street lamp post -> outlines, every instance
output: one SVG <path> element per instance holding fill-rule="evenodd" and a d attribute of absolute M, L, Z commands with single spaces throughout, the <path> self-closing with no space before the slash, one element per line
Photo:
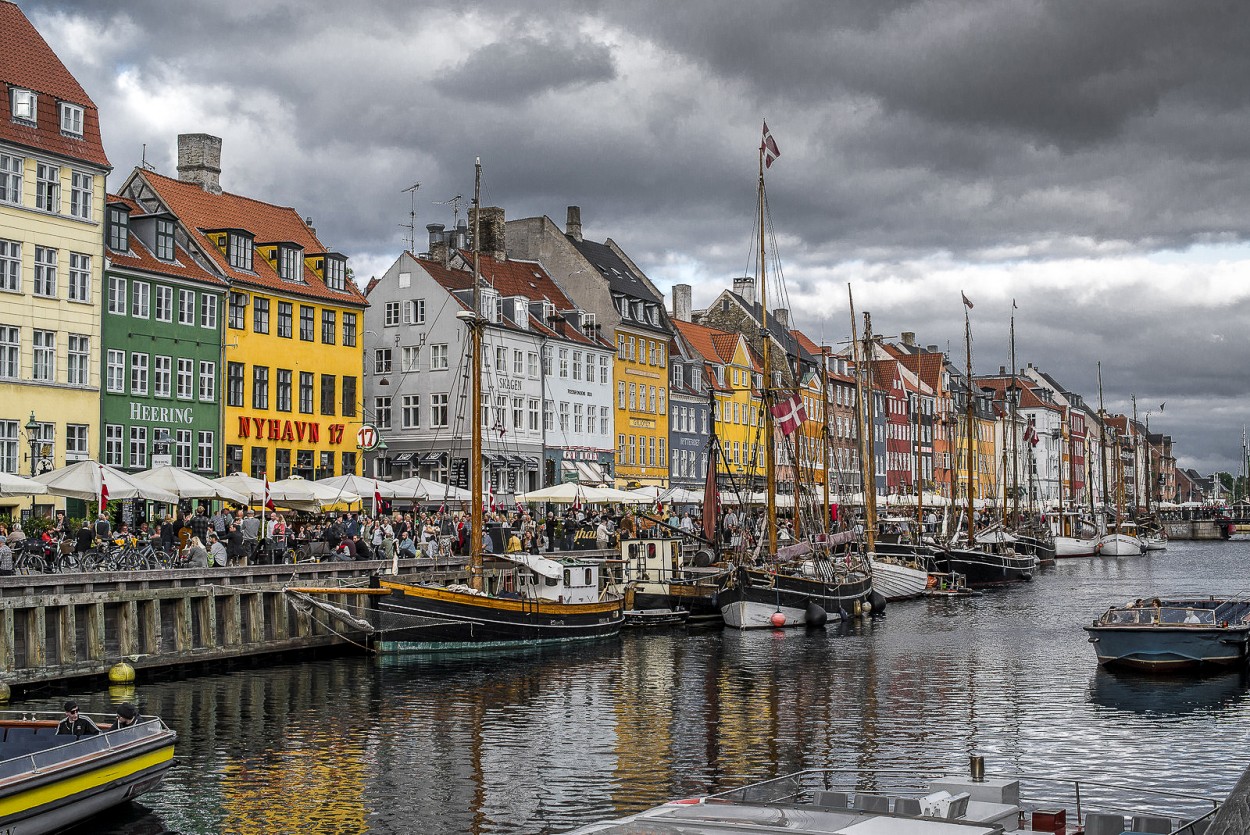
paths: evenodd
<path fill-rule="evenodd" d="M 380 439 L 375 449 L 377 453 L 375 460 L 375 466 L 374 468 L 375 476 L 380 477 L 386 474 L 380 471 L 384 469 L 383 465 L 388 447 L 386 443 L 385 439 Z"/>
<path fill-rule="evenodd" d="M 24 428 L 25 428 L 27 436 L 27 440 L 30 447 L 30 473 L 33 478 L 36 473 L 38 453 L 41 440 L 37 435 L 39 429 L 39 425 L 32 410 L 30 417 Z"/>

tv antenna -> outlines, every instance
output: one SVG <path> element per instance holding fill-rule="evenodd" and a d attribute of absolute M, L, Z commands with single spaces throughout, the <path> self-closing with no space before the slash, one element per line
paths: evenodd
<path fill-rule="evenodd" d="M 401 191 L 401 193 L 410 193 L 410 218 L 408 224 L 400 224 L 400 227 L 408 229 L 407 243 L 409 251 L 415 253 L 416 226 L 415 197 L 416 192 L 421 187 L 419 182 Z"/>
<path fill-rule="evenodd" d="M 460 206 L 464 198 L 459 194 L 445 201 L 434 201 L 434 205 L 452 205 L 454 218 L 453 229 L 458 227 Z"/>

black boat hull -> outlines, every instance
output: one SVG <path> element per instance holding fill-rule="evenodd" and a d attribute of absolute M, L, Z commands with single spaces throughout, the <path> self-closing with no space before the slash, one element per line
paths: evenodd
<path fill-rule="evenodd" d="M 733 582 L 720 592 L 719 600 L 726 625 L 739 629 L 770 628 L 781 626 L 806 626 L 814 619 L 810 605 L 814 603 L 834 622 L 871 610 L 873 590 L 870 576 L 865 572 L 853 571 L 832 580 L 789 574 L 776 574 L 764 569 L 743 569 L 738 572 Z"/>
<path fill-rule="evenodd" d="M 974 549 L 950 549 L 937 556 L 938 564 L 942 571 L 964 575 L 966 584 L 970 587 L 979 587 L 1005 585 L 1031 581 L 1037 561 L 1032 554 L 988 552 Z"/>

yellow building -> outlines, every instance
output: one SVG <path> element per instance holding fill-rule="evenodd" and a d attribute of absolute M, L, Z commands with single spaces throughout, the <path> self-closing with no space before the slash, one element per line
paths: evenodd
<path fill-rule="evenodd" d="M 361 387 L 364 297 L 348 276 L 345 256 L 326 250 L 311 226 L 295 210 L 220 191 L 219 182 L 220 138 L 200 134 L 179 136 L 179 180 L 140 170 L 123 192 L 153 212 L 162 207 L 180 220 L 179 228 L 193 231 L 192 249 L 229 282 L 222 360 L 224 470 L 277 480 L 295 474 L 309 479 L 362 472 L 356 434 L 362 423 Z"/>
<path fill-rule="evenodd" d="M 710 383 L 715 393 L 713 424 L 723 455 L 718 466 L 719 475 L 736 479 L 740 485 L 756 490 L 764 476 L 761 401 L 759 394 L 760 375 L 758 366 L 745 338 L 740 334 L 731 333 L 686 321 L 674 320 L 674 325 L 690 344 L 709 364 L 711 375 Z"/>
<path fill-rule="evenodd" d="M 616 329 L 617 349 L 613 377 L 617 387 L 616 409 L 614 417 L 618 438 L 616 476 L 617 486 L 624 487 L 643 485 L 667 486 L 668 473 L 667 441 L 668 437 L 667 399 L 668 391 L 667 359 L 668 340 L 665 334 L 644 328 L 633 328 L 624 323 Z"/>
<path fill-rule="evenodd" d="M 6 34 L 0 54 L 0 77 L 5 92 L 0 110 L 0 471 L 28 475 L 92 457 L 100 445 L 100 302 L 103 264 L 105 177 L 111 168 L 102 146 L 97 109 L 91 99 L 15 4 L 0 2 L 0 30 Z M 42 497 L 36 505 L 36 513 L 49 516 L 54 506 L 66 507 L 72 516 L 84 515 L 84 503 Z M 0 499 L 0 515 L 15 514 L 31 507 L 30 500 Z"/>

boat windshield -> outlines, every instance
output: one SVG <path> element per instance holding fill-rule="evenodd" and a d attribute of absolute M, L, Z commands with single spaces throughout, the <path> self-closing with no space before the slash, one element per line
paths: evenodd
<path fill-rule="evenodd" d="M 1233 620 L 1227 617 L 1228 612 L 1192 604 L 1163 604 L 1159 606 L 1148 605 L 1119 608 L 1113 606 L 1100 619 L 1100 625 L 1140 625 L 1227 626 Z"/>

